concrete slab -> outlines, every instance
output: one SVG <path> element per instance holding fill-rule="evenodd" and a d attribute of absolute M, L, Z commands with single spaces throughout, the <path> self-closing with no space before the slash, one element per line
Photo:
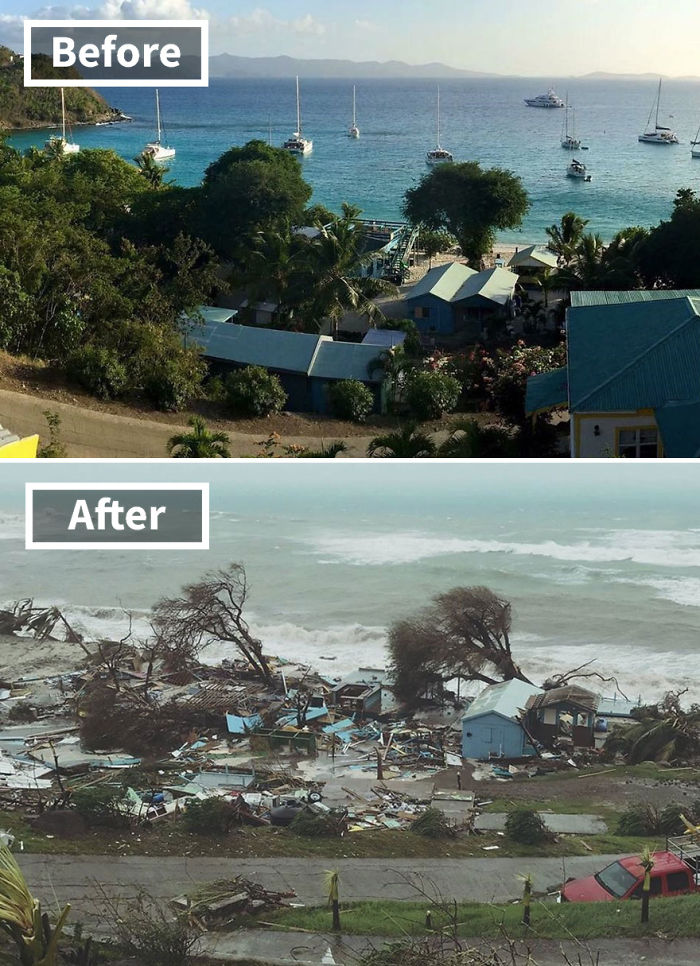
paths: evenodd
<path fill-rule="evenodd" d="M 584 814 L 560 814 L 544 812 L 539 813 L 548 829 L 555 834 L 605 834 L 608 830 L 606 823 L 596 815 Z M 480 830 L 499 831 L 505 829 L 507 813 L 483 813 L 476 818 L 475 827 Z"/>

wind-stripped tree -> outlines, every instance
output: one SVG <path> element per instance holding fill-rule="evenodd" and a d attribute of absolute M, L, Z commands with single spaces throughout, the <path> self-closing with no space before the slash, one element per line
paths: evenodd
<path fill-rule="evenodd" d="M 530 682 L 512 656 L 510 637 L 512 615 L 510 602 L 485 587 L 458 587 L 433 598 L 433 603 L 413 616 L 395 622 L 389 630 L 389 644 L 397 694 L 403 701 L 415 702 L 426 690 L 457 678 L 490 685 L 515 678 Z"/>
<path fill-rule="evenodd" d="M 178 597 L 161 599 L 155 606 L 152 621 L 154 630 L 167 646 L 170 641 L 173 647 L 185 648 L 188 654 L 196 655 L 201 649 L 214 642 L 231 644 L 248 663 L 252 671 L 267 683 L 272 679 L 272 673 L 263 652 L 263 643 L 252 634 L 243 614 L 250 590 L 243 564 L 233 563 L 226 568 L 206 573 L 197 583 L 186 586 Z"/>

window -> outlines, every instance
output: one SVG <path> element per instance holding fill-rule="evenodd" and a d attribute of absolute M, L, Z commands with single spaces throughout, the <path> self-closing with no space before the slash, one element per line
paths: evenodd
<path fill-rule="evenodd" d="M 430 318 L 430 308 L 417 306 L 415 309 L 415 319 L 426 319 Z"/>
<path fill-rule="evenodd" d="M 645 427 L 636 429 L 622 429 L 618 431 L 617 440 L 617 456 L 623 458 L 658 458 L 658 433 L 657 428 Z"/>
<path fill-rule="evenodd" d="M 599 873 L 594 877 L 603 888 L 616 898 L 620 898 L 625 895 L 628 891 L 637 881 L 635 876 L 631 873 L 618 861 L 610 865 Z"/>
<path fill-rule="evenodd" d="M 667 876 L 667 892 L 676 892 L 687 891 L 690 886 L 688 873 L 680 871 L 682 872 L 670 873 Z"/>

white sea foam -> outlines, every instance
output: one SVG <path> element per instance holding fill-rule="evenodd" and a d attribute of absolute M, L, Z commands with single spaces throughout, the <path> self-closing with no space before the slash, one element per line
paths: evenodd
<path fill-rule="evenodd" d="M 322 534 L 309 539 L 313 553 L 326 563 L 331 561 L 357 566 L 383 566 L 415 563 L 421 560 L 449 555 L 498 554 L 539 557 L 562 561 L 602 563 L 631 562 L 643 565 L 667 567 L 700 567 L 700 535 L 684 531 L 669 532 L 628 530 L 605 534 L 599 542 L 585 541 L 573 543 L 561 543 L 551 540 L 536 542 L 472 539 L 453 537 L 442 538 L 418 532 L 347 534 Z"/>
<path fill-rule="evenodd" d="M 656 591 L 656 597 L 684 606 L 700 607 L 700 578 L 688 577 L 648 579 L 632 579 L 618 577 L 613 578 L 616 583 L 632 584 L 651 588 Z"/>
<path fill-rule="evenodd" d="M 24 518 L 20 515 L 6 512 L 0 514 L 0 540 L 21 540 L 24 538 L 25 528 Z"/>

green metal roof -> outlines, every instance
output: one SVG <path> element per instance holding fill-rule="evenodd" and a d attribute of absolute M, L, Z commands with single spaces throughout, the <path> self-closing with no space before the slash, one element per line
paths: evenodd
<path fill-rule="evenodd" d="M 568 400 L 568 375 L 566 367 L 530 377 L 527 382 L 526 403 L 525 407 L 527 415 L 533 415 L 537 413 L 549 410 L 557 406 L 567 404 Z"/>
<path fill-rule="evenodd" d="M 410 291 L 406 297 L 409 301 L 429 294 L 448 302 L 452 301 L 459 289 L 469 278 L 478 274 L 475 270 L 459 262 L 452 262 L 431 269 Z"/>
<path fill-rule="evenodd" d="M 670 403 L 655 410 L 656 422 L 660 432 L 666 456 L 672 458 L 698 458 L 700 454 L 700 400 L 689 403 Z"/>
<path fill-rule="evenodd" d="M 206 357 L 217 360 L 237 363 L 243 365 L 257 365 L 279 370 L 309 374 L 316 353 L 322 341 L 331 341 L 329 337 L 317 335 L 245 326 L 234 323 L 212 321 L 199 325 L 195 323 L 188 331 L 187 338 L 201 346 Z"/>
<path fill-rule="evenodd" d="M 496 713 L 508 718 L 516 718 L 519 712 L 525 708 L 528 699 L 533 695 L 543 693 L 542 689 L 518 679 L 513 679 L 499 684 L 487 686 L 477 697 L 468 708 L 462 720 L 472 719 L 487 713 Z"/>
<path fill-rule="evenodd" d="M 237 310 L 204 305 L 199 305 L 196 313 L 201 317 L 204 322 L 227 322 L 234 318 L 237 314 Z M 185 315 L 184 320 L 191 319 L 196 323 L 199 319 Z"/>
<path fill-rule="evenodd" d="M 355 379 L 359 381 L 381 383 L 386 375 L 376 362 L 384 350 L 374 345 L 328 341 L 321 344 L 315 357 L 309 374 L 314 378 L 329 379 Z"/>
<path fill-rule="evenodd" d="M 375 345 L 337 342 L 326 336 L 239 325 L 235 323 L 211 321 L 203 324 L 193 323 L 188 329 L 186 339 L 200 345 L 206 358 L 244 365 L 258 365 L 271 369 L 302 374 L 319 379 L 355 379 L 366 382 L 382 383 L 385 372 L 378 366 L 371 366 L 385 350 Z"/>
<path fill-rule="evenodd" d="M 476 302 L 484 300 L 504 306 L 512 296 L 519 278 L 516 274 L 501 268 L 496 267 L 491 269 L 476 273 L 466 280 L 450 301 L 467 306 L 471 302 Z"/>
<path fill-rule="evenodd" d="M 630 411 L 661 406 L 671 401 L 692 401 L 700 398 L 700 320 L 698 313 L 699 301 L 686 297 L 671 299 L 595 305 L 570 309 L 567 315 L 569 395 L 571 412 L 601 412 Z"/>
<path fill-rule="evenodd" d="M 556 268 L 558 264 L 557 257 L 551 252 L 541 249 L 536 246 L 530 246 L 513 254 L 508 263 L 509 267 L 525 267 Z"/>
<path fill-rule="evenodd" d="M 571 292 L 571 308 L 635 303 L 685 298 L 700 298 L 700 290 L 655 290 L 603 291 L 579 291 Z"/>

